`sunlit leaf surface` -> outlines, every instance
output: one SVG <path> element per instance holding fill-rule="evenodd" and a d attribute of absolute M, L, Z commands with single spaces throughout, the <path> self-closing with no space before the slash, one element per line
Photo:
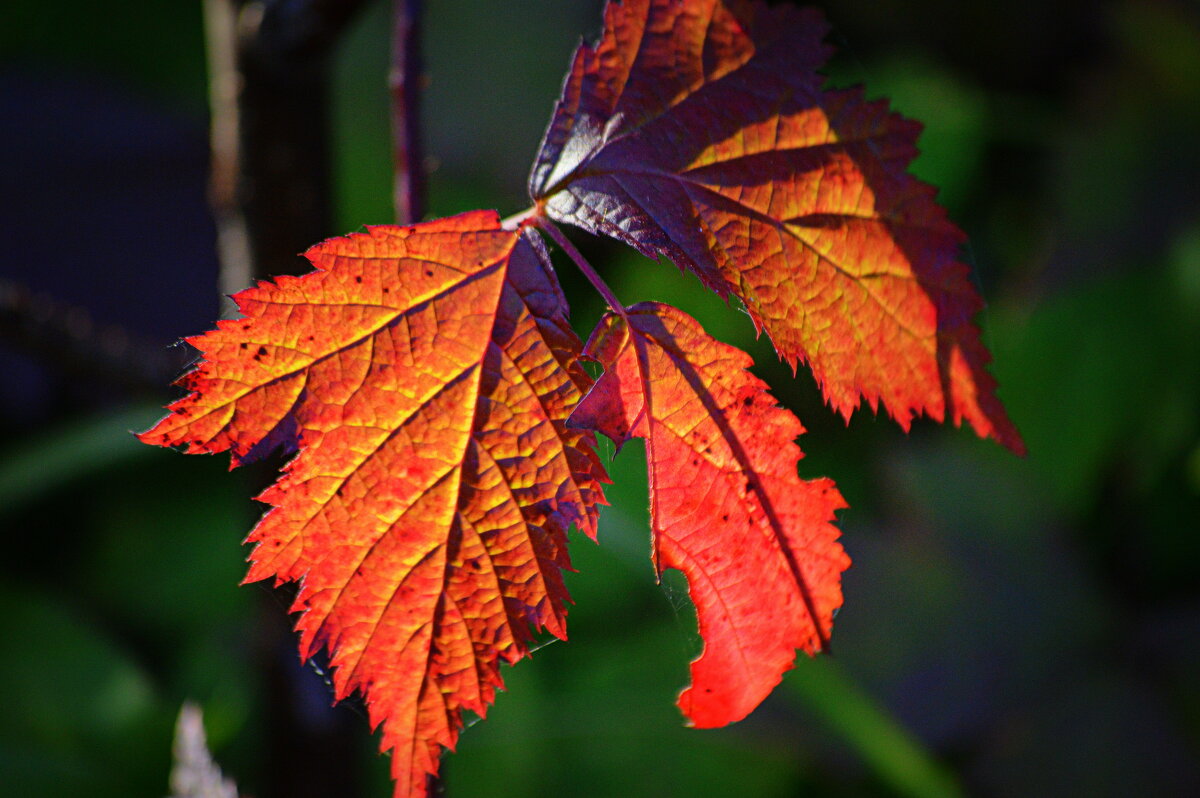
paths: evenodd
<path fill-rule="evenodd" d="M 1020 452 L 1024 446 L 994 393 L 996 384 L 985 368 L 990 359 L 972 319 L 982 305 L 958 252 L 965 238 L 935 202 L 935 190 L 907 175 L 920 125 L 889 112 L 885 102 L 865 102 L 861 89 L 824 90 L 819 70 L 832 51 L 823 41 L 828 27 L 817 10 L 702 0 L 632 0 L 607 5 L 601 40 L 578 51 L 530 177 L 530 193 L 552 218 L 623 240 L 651 257 L 666 255 L 722 296 L 734 295 L 744 303 L 757 326 L 767 331 L 784 361 L 808 363 L 831 405 L 848 418 L 864 398 L 875 409 L 881 401 L 905 430 L 916 416 L 968 421 L 977 432 Z"/>
<path fill-rule="evenodd" d="M 601 470 L 593 453 L 589 434 L 565 428 L 566 418 L 590 383 L 577 361 L 580 343 L 565 322 L 566 305 L 539 239 L 527 232 L 501 230 L 495 213 L 478 212 L 411 227 L 382 227 L 317 245 L 306 254 L 318 271 L 258 285 L 235 296 L 245 319 L 219 322 L 217 330 L 189 340 L 205 357 L 181 382 L 190 392 L 142 440 L 199 452 L 230 451 L 238 464 L 279 446 L 299 451 L 280 480 L 259 498 L 273 506 L 248 538 L 256 544 L 247 580 L 301 581 L 294 609 L 300 611 L 301 655 L 306 658 L 322 645 L 330 649 L 337 698 L 362 690 L 374 725 L 383 724 L 383 748 L 391 750 L 397 795 L 423 795 L 442 748 L 454 746 L 465 709 L 483 715 L 501 684 L 499 662 L 515 662 L 527 653 L 532 627 L 565 638 L 566 531 L 572 523 L 594 537 Z"/>

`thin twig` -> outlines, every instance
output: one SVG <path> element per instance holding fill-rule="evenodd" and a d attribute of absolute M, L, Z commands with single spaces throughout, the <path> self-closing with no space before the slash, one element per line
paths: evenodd
<path fill-rule="evenodd" d="M 245 215 L 241 209 L 238 197 L 240 167 L 240 119 L 238 98 L 240 79 L 237 65 L 238 9 L 231 0 L 204 0 L 204 16 L 206 28 L 210 115 L 210 142 L 211 154 L 209 188 L 209 199 L 217 231 L 217 246 L 219 262 L 219 290 L 223 299 L 248 285 L 254 272 Z"/>
<path fill-rule="evenodd" d="M 0 279 L 0 341 L 25 351 L 62 373 L 114 386 L 131 393 L 156 397 L 161 395 L 165 386 L 177 376 L 191 358 L 190 350 L 185 347 L 168 348 L 136 336 L 119 326 L 97 324 L 85 307 L 65 303 L 46 294 L 32 292 L 22 285 Z"/>
<path fill-rule="evenodd" d="M 421 0 L 394 0 L 394 13 L 392 35 L 392 62 L 389 81 L 391 100 L 394 170 L 393 195 L 396 221 L 401 224 L 417 223 L 424 216 L 426 183 L 423 149 L 420 133 L 420 94 L 422 87 L 421 34 Z"/>
<path fill-rule="evenodd" d="M 558 227 L 554 223 L 544 216 L 537 216 L 534 224 L 549 235 L 552 240 L 568 255 L 601 295 L 612 310 L 623 318 L 628 320 L 626 308 L 617 298 L 613 292 L 582 254 Z"/>

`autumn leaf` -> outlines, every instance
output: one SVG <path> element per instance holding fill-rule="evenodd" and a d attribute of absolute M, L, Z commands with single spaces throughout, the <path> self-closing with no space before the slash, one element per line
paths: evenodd
<path fill-rule="evenodd" d="M 383 226 L 322 243 L 305 253 L 318 271 L 259 284 L 234 297 L 245 318 L 219 322 L 216 330 L 189 340 L 205 357 L 180 383 L 192 392 L 141 440 L 198 452 L 230 451 L 236 465 L 279 447 L 298 450 L 279 481 L 259 498 L 273 506 L 248 538 L 256 544 L 247 580 L 301 581 L 295 604 L 303 659 L 323 645 L 330 650 L 337 699 L 359 689 L 365 694 L 373 727 L 383 723 L 383 749 L 390 749 L 397 796 L 422 796 L 443 747 L 454 747 L 465 709 L 483 716 L 502 682 L 498 665 L 527 655 L 532 626 L 565 638 L 566 532 L 572 523 L 594 538 L 602 474 L 589 434 L 566 428 L 565 420 L 591 382 L 578 363 L 580 342 L 566 323 L 566 305 L 540 238 L 529 232 L 503 230 L 495 213 L 477 212 L 410 227 Z"/>
<path fill-rule="evenodd" d="M 529 180 L 530 194 L 549 217 L 623 240 L 650 257 L 667 256 L 722 296 L 736 295 L 793 369 L 799 360 L 809 364 L 828 401 L 848 419 L 864 397 L 874 410 L 881 401 L 906 431 L 916 416 L 969 421 L 978 434 L 1023 452 L 1022 441 L 995 395 L 995 382 L 985 369 L 990 358 L 972 321 L 982 304 L 957 253 L 965 237 L 934 201 L 935 190 L 907 175 L 920 125 L 889 112 L 884 102 L 866 102 L 861 89 L 824 90 L 819 70 L 832 52 L 823 40 L 828 27 L 817 10 L 708 0 L 630 0 L 608 3 L 600 41 L 578 49 Z"/>
<path fill-rule="evenodd" d="M 244 316 L 190 340 L 204 357 L 179 383 L 190 392 L 141 440 L 194 453 L 230 451 L 234 466 L 282 449 L 295 456 L 260 498 L 271 508 L 247 539 L 255 545 L 247 580 L 296 581 L 301 658 L 328 649 L 337 699 L 359 690 L 391 756 L 397 796 L 424 797 L 443 750 L 455 747 L 465 711 L 483 716 L 503 685 L 499 666 L 526 657 L 536 631 L 565 638 L 567 533 L 572 525 L 595 539 L 604 472 L 594 452 L 595 431 L 621 444 L 635 435 L 647 441 L 654 567 L 685 573 L 704 644 L 678 705 L 694 726 L 717 727 L 743 718 L 767 696 L 800 652 L 826 649 L 848 562 L 832 520 L 845 503 L 831 480 L 799 478 L 801 423 L 749 372 L 750 356 L 711 338 L 684 312 L 653 302 L 625 309 L 552 219 L 625 241 L 650 257 L 667 256 L 722 296 L 739 298 L 788 364 L 808 363 L 831 405 L 848 418 L 861 403 L 885 407 L 906 430 L 918 415 L 967 423 L 1018 452 L 1024 447 L 998 400 L 974 317 L 983 306 L 957 253 L 964 237 L 934 202 L 934 190 L 907 175 L 919 128 L 856 90 L 825 90 L 818 72 L 830 54 L 820 12 L 731 0 L 629 0 L 607 4 L 599 43 L 578 49 L 529 181 L 534 207 L 504 222 L 484 211 L 411 226 L 383 226 L 320 244 L 306 253 L 316 272 L 262 283 L 233 297 Z M 584 348 L 567 323 L 567 305 L 536 229 L 544 231 L 573 259 L 611 307 Z M 585 356 L 605 369 L 594 385 L 579 363 Z"/>
<path fill-rule="evenodd" d="M 794 662 L 796 648 L 813 654 L 826 646 L 834 610 L 842 604 L 840 576 L 849 563 L 831 523 L 836 510 L 846 505 L 830 479 L 800 480 L 796 469 L 802 453 L 793 440 L 804 431 L 794 414 L 776 405 L 765 384 L 747 371 L 751 357 L 708 336 L 691 316 L 665 304 L 643 303 L 629 309 L 627 316 L 605 315 L 584 352 L 604 365 L 604 372 L 571 417 L 570 425 L 599 431 L 620 444 L 635 435 L 646 439 L 654 562 L 659 573 L 672 567 L 686 574 L 705 650 L 691 665 L 692 684 L 679 696 L 679 707 L 696 727 L 716 727 L 742 719 L 766 697 Z"/>

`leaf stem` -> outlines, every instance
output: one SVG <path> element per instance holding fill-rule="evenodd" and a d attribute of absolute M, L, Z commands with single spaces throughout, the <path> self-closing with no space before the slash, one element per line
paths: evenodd
<path fill-rule="evenodd" d="M 614 293 L 581 253 L 558 227 L 550 220 L 544 216 L 538 215 L 535 219 L 534 224 L 548 235 L 574 262 L 600 294 L 612 310 L 628 321 L 626 308 L 616 297 Z"/>
<path fill-rule="evenodd" d="M 501 220 L 501 228 L 507 230 L 515 230 L 524 225 L 541 214 L 540 208 L 535 205 Z"/>

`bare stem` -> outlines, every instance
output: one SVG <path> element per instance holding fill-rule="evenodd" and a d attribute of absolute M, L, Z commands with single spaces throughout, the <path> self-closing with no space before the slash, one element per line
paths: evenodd
<path fill-rule="evenodd" d="M 627 318 L 627 311 L 625 307 L 616 297 L 614 293 L 576 247 L 554 223 L 544 216 L 537 216 L 535 224 L 549 236 L 574 262 L 600 294 L 612 310 L 623 318 Z"/>
<path fill-rule="evenodd" d="M 420 39 L 422 9 L 420 0 L 395 0 L 392 35 L 392 63 L 389 78 L 393 141 L 394 177 L 393 196 L 396 220 L 401 225 L 420 221 L 425 212 L 425 190 L 426 184 L 423 151 L 420 134 L 420 97 L 422 74 Z"/>
<path fill-rule="evenodd" d="M 240 172 L 242 164 L 240 107 L 238 101 L 240 78 L 238 67 L 238 7 L 230 0 L 205 0 L 204 8 L 206 28 L 211 118 L 210 142 L 211 154 L 209 197 L 216 225 L 220 270 L 219 290 L 222 300 L 250 284 L 255 271 L 246 219 L 239 194 Z M 231 313 L 235 312 L 231 302 L 223 310 Z"/>
<path fill-rule="evenodd" d="M 185 347 L 163 348 L 162 342 L 144 339 L 119 326 L 98 324 L 85 307 L 68 304 L 43 293 L 32 292 L 25 286 L 0 278 L 0 343 L 28 353 L 47 365 L 74 379 L 100 382 L 132 394 L 160 397 L 164 386 L 180 373 L 191 356 Z"/>
<path fill-rule="evenodd" d="M 242 288 L 254 278 L 307 271 L 309 265 L 296 254 L 331 233 L 332 203 L 329 127 L 329 59 L 335 45 L 364 0 L 204 0 L 211 83 L 213 161 L 211 197 L 219 232 L 223 293 Z"/>

